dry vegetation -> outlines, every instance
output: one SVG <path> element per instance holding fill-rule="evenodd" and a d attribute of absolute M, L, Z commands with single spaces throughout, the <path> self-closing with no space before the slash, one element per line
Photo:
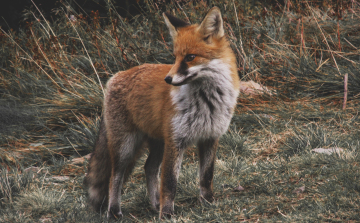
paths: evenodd
<path fill-rule="evenodd" d="M 86 203 L 86 195 L 82 183 L 87 163 L 86 155 L 92 151 L 101 114 L 104 82 L 114 73 L 144 63 L 173 63 L 172 44 L 161 15 L 161 11 L 169 11 L 190 22 L 196 21 L 210 9 L 206 2 L 214 2 L 222 11 L 227 35 L 238 58 L 239 74 L 243 81 L 254 81 L 266 86 L 269 91 L 255 95 L 241 94 L 235 116 L 228 132 L 221 140 L 214 179 L 216 202 L 212 204 L 201 204 L 198 198 L 198 159 L 194 148 L 188 150 L 184 159 L 177 192 L 174 221 L 281 221 L 294 222 L 299 221 L 360 222 L 360 117 L 360 3 L 356 1 L 322 1 L 321 5 L 311 1 L 289 0 L 282 4 L 267 4 L 248 0 L 221 1 L 175 1 L 169 5 L 147 0 L 143 14 L 127 19 L 120 17 L 109 2 L 107 18 L 100 18 L 96 11 L 89 15 L 64 7 L 54 10 L 55 21 L 44 20 L 40 11 L 26 12 L 34 19 L 23 30 L 0 33 L 0 222 L 97 222 L 106 221 L 103 215 L 90 211 Z M 152 211 L 147 197 L 143 167 L 146 154 L 138 164 L 124 190 L 122 207 L 125 221 L 158 221 L 156 212 Z M 347 84 L 347 100 L 344 100 L 344 84 Z"/>

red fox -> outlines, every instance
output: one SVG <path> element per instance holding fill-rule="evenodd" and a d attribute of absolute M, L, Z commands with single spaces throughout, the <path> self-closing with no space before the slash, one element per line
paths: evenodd
<path fill-rule="evenodd" d="M 200 197 L 209 202 L 213 202 L 213 178 L 214 164 L 219 137 L 226 132 L 233 114 L 239 92 L 240 82 L 237 71 L 236 58 L 224 34 L 223 21 L 219 8 L 214 7 L 208 13 L 200 25 L 196 24 L 192 25 L 164 12 L 163 17 L 173 39 L 175 60 L 174 65 L 156 64 L 144 64 L 116 74 L 107 82 L 104 103 L 103 118 L 101 122 L 99 135 L 89 165 L 89 169 L 85 179 L 88 189 L 90 203 L 97 211 L 107 204 L 107 216 L 111 218 L 118 218 L 122 216 L 120 204 L 122 187 L 132 170 L 146 141 L 149 150 L 149 154 L 144 167 L 146 176 L 147 189 L 151 204 L 159 213 L 159 217 L 174 215 L 174 200 L 178 178 L 184 151 L 188 147 L 194 144 L 198 145 L 200 161 Z M 159 187 L 160 165 L 161 167 L 161 182 Z"/>

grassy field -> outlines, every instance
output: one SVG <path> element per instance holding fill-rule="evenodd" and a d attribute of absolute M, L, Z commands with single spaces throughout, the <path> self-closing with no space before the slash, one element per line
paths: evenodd
<path fill-rule="evenodd" d="M 229 131 L 222 137 L 216 160 L 214 181 L 215 203 L 205 205 L 199 201 L 198 157 L 196 148 L 189 148 L 184 157 L 175 202 L 175 217 L 167 221 L 200 222 L 250 221 L 311 222 L 360 222 L 360 3 L 356 1 L 324 1 L 319 5 L 305 1 L 289 0 L 284 4 L 262 5 L 257 1 L 213 1 L 222 11 L 227 35 L 238 58 L 238 72 L 243 81 L 254 81 L 267 87 L 268 91 L 252 94 L 242 93 Z M 54 11 L 53 21 L 44 20 L 40 11 L 27 11 L 26 16 L 33 19 L 22 30 L 0 33 L 0 222 L 107 222 L 104 213 L 94 213 L 87 205 L 87 197 L 82 182 L 87 169 L 88 156 L 95 141 L 101 115 L 104 85 L 112 73 L 145 63 L 173 63 L 171 39 L 161 16 L 161 11 L 168 11 L 187 21 L 198 22 L 211 7 L 204 1 L 189 3 L 182 1 L 165 4 L 148 1 L 142 14 L 126 20 L 118 15 L 111 4 L 107 5 L 109 15 L 104 19 L 95 11 L 88 15 L 64 6 Z M 152 210 L 147 196 L 143 166 L 147 155 L 146 151 L 125 186 L 122 203 L 123 221 L 158 222 L 158 213 Z"/>

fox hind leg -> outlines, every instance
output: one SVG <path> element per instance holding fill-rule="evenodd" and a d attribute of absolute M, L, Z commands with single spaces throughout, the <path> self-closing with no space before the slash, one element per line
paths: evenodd
<path fill-rule="evenodd" d="M 102 118 L 100 125 L 100 130 L 98 136 L 95 146 L 94 152 L 93 152 L 89 162 L 89 167 L 88 172 L 84 179 L 84 183 L 88 190 L 89 199 L 89 203 L 93 208 L 94 210 L 99 212 L 107 205 L 108 199 L 109 182 L 111 171 L 110 157 L 109 152 L 107 148 L 107 134 L 105 124 Z"/>
<path fill-rule="evenodd" d="M 159 189 L 159 178 L 160 166 L 162 162 L 163 155 L 164 149 L 164 141 L 150 138 L 148 140 L 148 145 L 150 153 L 147 159 L 144 167 L 145 169 L 147 188 L 151 204 L 155 210 L 159 211 L 159 196 L 160 198 Z"/>
<path fill-rule="evenodd" d="M 111 159 L 112 165 L 110 181 L 109 190 L 109 201 L 107 217 L 110 218 L 120 218 L 122 215 L 120 204 L 121 200 L 121 190 L 126 178 L 134 165 L 137 154 L 141 150 L 145 136 L 140 132 L 133 133 L 122 133 L 121 137 L 117 136 L 117 140 L 109 141 L 110 151 L 114 151 L 111 155 Z"/>

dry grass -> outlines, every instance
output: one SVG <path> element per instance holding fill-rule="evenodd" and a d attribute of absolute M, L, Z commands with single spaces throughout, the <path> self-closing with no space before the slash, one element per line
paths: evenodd
<path fill-rule="evenodd" d="M 198 198 L 198 161 L 196 149 L 192 148 L 186 152 L 179 180 L 175 209 L 176 216 L 171 221 L 283 221 L 294 222 L 298 221 L 355 222 L 360 221 L 360 175 L 359 171 L 360 127 L 359 111 L 360 67 L 359 2 L 344 2 L 340 5 L 326 0 L 320 8 L 309 2 L 293 0 L 284 5 L 263 5 L 249 1 L 217 1 L 216 5 L 221 8 L 227 35 L 238 58 L 239 74 L 245 82 L 251 80 L 266 86 L 271 91 L 254 95 L 241 94 L 234 118 L 227 134 L 222 137 L 217 156 L 214 186 L 216 201 L 212 204 L 201 204 Z M 86 16 L 70 10 L 76 21 L 68 19 L 65 6 L 55 11 L 57 20 L 53 22 L 46 21 L 39 12 L 27 12 L 35 19 L 23 30 L 0 33 L 0 222 L 95 222 L 106 221 L 103 214 L 98 214 L 88 210 L 82 182 L 86 170 L 87 160 L 84 156 L 90 152 L 95 139 L 101 114 L 104 82 L 114 73 L 144 63 L 173 63 L 170 38 L 163 22 L 160 9 L 169 11 L 186 20 L 195 21 L 210 8 L 204 1 L 189 3 L 182 1 L 166 5 L 156 4 L 150 1 L 144 13 L 131 19 L 122 19 L 110 3 L 108 18 L 100 18 L 97 12 Z M 158 221 L 156 212 L 152 211 L 146 193 L 143 166 L 146 154 L 139 162 L 125 188 L 122 205 L 124 216 L 123 221 Z M 314 148 L 329 148 L 334 147 L 343 149 L 342 153 L 324 154 L 313 152 Z M 348 93 L 346 108 L 342 110 L 344 94 L 344 74 L 348 74 Z"/>

